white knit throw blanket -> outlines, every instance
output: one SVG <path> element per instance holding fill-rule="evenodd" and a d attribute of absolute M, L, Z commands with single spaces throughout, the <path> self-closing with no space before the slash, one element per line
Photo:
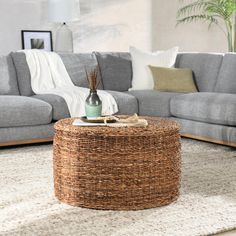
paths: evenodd
<path fill-rule="evenodd" d="M 54 94 L 63 97 L 67 104 L 71 117 L 79 117 L 85 115 L 85 101 L 89 93 L 89 89 L 75 86 L 71 80 L 63 63 L 59 55 L 53 52 L 47 52 L 39 50 L 24 50 L 23 52 L 25 53 L 31 76 L 31 83 L 32 89 L 35 94 Z M 111 115 L 117 112 L 118 110 L 117 104 L 115 100 L 112 95 L 102 90 L 98 90 L 98 94 L 102 102 L 102 115 Z"/>

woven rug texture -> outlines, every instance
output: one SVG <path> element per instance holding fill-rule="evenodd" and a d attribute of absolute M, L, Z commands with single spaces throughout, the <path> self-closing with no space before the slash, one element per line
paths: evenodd
<path fill-rule="evenodd" d="M 182 143 L 182 171 L 181 194 L 178 200 L 173 204 L 163 207 L 153 209 L 137 211 L 100 211 L 69 206 L 60 202 L 54 197 L 53 186 L 52 157 L 52 145 L 39 145 L 0 149 L 0 235 L 49 236 L 53 235 L 78 236 L 189 236 L 210 235 L 236 228 L 236 149 L 192 140 L 184 139 Z"/>

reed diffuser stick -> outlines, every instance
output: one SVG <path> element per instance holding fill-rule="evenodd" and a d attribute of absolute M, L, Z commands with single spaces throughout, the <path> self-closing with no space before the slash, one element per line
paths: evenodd
<path fill-rule="evenodd" d="M 86 76 L 89 86 L 90 90 L 96 91 L 100 83 L 100 79 L 98 82 L 98 67 L 97 67 L 93 69 L 88 72 L 88 71 L 85 67 Z"/>

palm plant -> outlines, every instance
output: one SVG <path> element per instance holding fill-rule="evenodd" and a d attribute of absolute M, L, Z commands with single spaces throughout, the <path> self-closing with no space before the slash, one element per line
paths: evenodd
<path fill-rule="evenodd" d="M 189 23 L 197 21 L 203 21 L 209 23 L 209 28 L 214 24 L 218 26 L 223 32 L 227 38 L 228 42 L 228 50 L 231 52 L 236 52 L 236 0 L 198 0 L 183 6 L 178 10 L 177 15 L 177 25 L 181 23 Z M 185 0 L 179 0 L 183 2 Z"/>

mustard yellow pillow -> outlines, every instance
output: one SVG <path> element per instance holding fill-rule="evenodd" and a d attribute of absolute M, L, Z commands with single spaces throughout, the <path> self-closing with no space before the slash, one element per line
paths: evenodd
<path fill-rule="evenodd" d="M 170 68 L 149 66 L 154 82 L 154 89 L 159 91 L 172 92 L 198 92 L 197 88 L 194 81 L 193 76 L 192 70 L 188 69 Z"/>

